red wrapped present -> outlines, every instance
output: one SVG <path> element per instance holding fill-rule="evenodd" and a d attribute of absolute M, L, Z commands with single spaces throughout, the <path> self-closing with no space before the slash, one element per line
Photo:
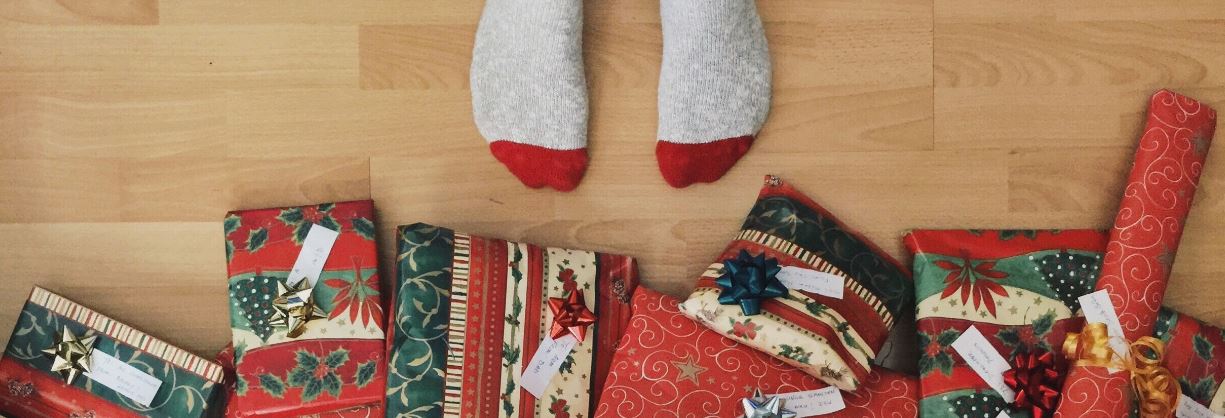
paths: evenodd
<path fill-rule="evenodd" d="M 1192 203 L 1208 149 L 1215 132 L 1216 115 L 1213 109 L 1190 98 L 1162 89 L 1151 97 L 1145 129 L 1137 149 L 1133 165 L 1107 246 L 1096 289 L 1107 291 L 1123 335 L 1111 335 L 1130 341 L 1152 334 L 1189 210 Z M 1061 403 L 1057 415 L 1063 417 L 1111 418 L 1125 415 L 1132 407 L 1132 392 L 1129 386 L 1130 374 L 1124 371 L 1113 372 L 1102 366 L 1076 365 L 1070 372 L 1063 389 L 1065 402 Z"/>
<path fill-rule="evenodd" d="M 1040 383 L 1055 396 L 1018 400 L 1010 404 L 966 363 L 965 359 L 949 345 L 973 325 L 1011 365 L 1031 354 L 1052 354 L 1051 369 L 1063 376 L 1067 366 L 1061 348 L 1068 332 L 1080 332 L 1084 318 L 1075 316 L 1081 309 L 1078 298 L 1093 291 L 1099 278 L 1101 260 L 1108 236 L 1103 231 L 1087 230 L 1038 231 L 1030 230 L 917 230 L 907 234 L 903 242 L 913 252 L 921 358 L 921 409 L 926 417 L 962 417 L 973 411 L 984 411 L 993 417 L 1004 411 L 1010 416 L 1051 416 L 1059 399 L 1060 380 L 1056 377 Z M 1185 393 L 1200 404 L 1225 413 L 1225 394 L 1220 387 L 1225 378 L 1225 334 L 1222 330 L 1165 308 L 1160 309 L 1153 336 L 1165 342 L 1167 349 L 1166 363 Z"/>
<path fill-rule="evenodd" d="M 854 390 L 870 372 L 872 363 L 898 317 L 910 315 L 913 309 L 913 287 L 908 270 L 863 237 L 846 226 L 822 207 L 775 176 L 767 176 L 766 182 L 737 237 L 699 279 L 695 291 L 680 305 L 682 313 L 721 333 L 735 334 L 743 344 L 755 348 L 844 390 Z"/>
<path fill-rule="evenodd" d="M 388 340 L 391 370 L 386 389 L 387 416 L 432 417 L 589 417 L 612 358 L 614 345 L 620 340 L 630 316 L 630 295 L 637 286 L 638 272 L 634 258 L 595 252 L 546 247 L 476 236 L 424 224 L 399 227 L 397 240 L 398 254 L 391 330 Z M 545 351 L 549 343 L 574 338 L 573 348 Z M 546 369 L 537 359 L 554 358 L 552 373 L 533 373 Z"/>
<path fill-rule="evenodd" d="M 681 314 L 677 299 L 640 286 L 633 296 L 633 315 L 627 333 L 618 346 L 595 416 L 599 418 L 640 417 L 660 418 L 683 417 L 713 417 L 738 418 L 744 416 L 742 400 L 759 390 L 766 394 L 787 396 L 796 393 L 823 390 L 841 398 L 846 408 L 820 415 L 835 418 L 882 417 L 901 418 L 918 416 L 916 378 L 883 369 L 873 369 L 861 382 L 860 388 L 853 392 L 839 392 L 823 381 L 743 344 L 740 337 L 757 333 L 756 329 L 741 327 L 729 333 L 716 332 Z M 788 410 L 788 401 L 781 406 Z"/>
<path fill-rule="evenodd" d="M 222 367 L 148 335 L 42 288 L 35 288 L 24 306 L 0 364 L 0 413 L 18 417 L 198 418 L 211 411 L 223 377 Z"/>
<path fill-rule="evenodd" d="M 235 417 L 292 417 L 366 408 L 381 416 L 387 362 L 384 353 L 384 321 L 377 264 L 373 204 L 369 200 L 297 207 L 236 211 L 225 216 L 225 229 L 231 305 L 231 323 L 235 353 L 235 389 L 229 407 Z"/>

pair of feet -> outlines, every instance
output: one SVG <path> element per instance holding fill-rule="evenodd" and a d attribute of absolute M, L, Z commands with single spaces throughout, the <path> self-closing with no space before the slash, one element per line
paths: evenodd
<path fill-rule="evenodd" d="M 576 188 L 588 165 L 587 142 L 588 101 L 582 54 L 583 0 L 487 0 L 476 37 L 471 72 L 474 118 L 493 155 L 526 185 L 535 188 L 548 186 L 565 192 Z M 664 46 L 659 89 L 659 123 L 656 153 L 662 177 L 674 188 L 718 180 L 747 152 L 766 119 L 770 105 L 771 69 L 765 34 L 754 0 L 660 0 Z"/>

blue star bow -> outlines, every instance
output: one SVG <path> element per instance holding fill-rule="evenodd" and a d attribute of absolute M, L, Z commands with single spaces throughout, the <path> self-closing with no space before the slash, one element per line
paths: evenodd
<path fill-rule="evenodd" d="M 777 259 L 765 257 L 764 253 L 753 257 L 745 250 L 741 250 L 736 259 L 723 260 L 724 272 L 715 282 L 722 288 L 719 298 L 720 304 L 726 305 L 739 304 L 744 314 L 750 316 L 759 314 L 761 309 L 761 301 L 786 295 L 789 290 L 778 280 L 777 275 L 781 269 Z"/>

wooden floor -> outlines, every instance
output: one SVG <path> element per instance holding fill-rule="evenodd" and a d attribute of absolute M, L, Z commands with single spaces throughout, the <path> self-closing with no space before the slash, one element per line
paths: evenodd
<path fill-rule="evenodd" d="M 221 218 L 227 210 L 365 198 L 376 199 L 383 255 L 390 256 L 394 226 L 422 220 L 490 236 L 626 253 L 640 258 L 647 285 L 681 295 L 738 228 L 767 172 L 783 176 L 904 260 L 899 235 L 911 228 L 1100 228 L 1110 225 L 1150 92 L 1168 86 L 1225 110 L 1225 8 L 1221 0 L 1168 1 L 964 0 L 761 0 L 775 66 L 774 109 L 756 147 L 719 183 L 674 191 L 660 179 L 653 155 L 661 40 L 657 0 L 587 1 L 586 59 L 591 97 L 590 171 L 578 191 L 566 194 L 525 189 L 489 155 L 472 122 L 467 73 L 480 0 L 362 0 L 339 2 L 267 0 L 9 0 L 0 2 L 0 320 L 2 346 L 31 285 L 37 283 L 200 354 L 211 354 L 229 340 Z M 1225 149 L 1224 145 L 1212 150 L 1166 304 L 1225 326 Z"/>

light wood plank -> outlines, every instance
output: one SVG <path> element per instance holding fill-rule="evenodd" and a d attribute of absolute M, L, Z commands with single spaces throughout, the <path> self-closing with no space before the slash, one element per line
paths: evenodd
<path fill-rule="evenodd" d="M 293 158 L 283 159 L 240 157 L 192 159 L 46 159 L 0 160 L 0 177 L 7 179 L 0 183 L 0 223 L 106 222 L 185 221 L 218 221 L 230 209 L 305 204 L 321 201 L 358 199 L 369 197 L 368 164 L 367 159 L 323 158 Z"/>
<path fill-rule="evenodd" d="M 72 25 L 83 24 L 126 25 L 150 25 L 158 23 L 158 0 L 107 0 L 73 1 L 11 0 L 0 3 L 0 22 L 10 22 L 30 24 Z"/>
<path fill-rule="evenodd" d="M 358 85 L 357 28 L 338 26 L 167 26 L 124 28 L 79 26 L 59 27 L 11 26 L 0 27 L 0 45 L 6 45 L 0 65 L 0 91 L 77 92 L 112 91 L 198 91 L 202 89 L 266 89 L 296 87 L 349 87 Z"/>
<path fill-rule="evenodd" d="M 0 147 L 0 158 L 43 158 L 76 157 L 124 158 L 128 157 L 223 156 L 228 138 L 225 93 L 177 93 L 166 92 L 147 94 L 113 93 L 61 93 L 50 91 L 46 93 L 0 93 Z"/>

